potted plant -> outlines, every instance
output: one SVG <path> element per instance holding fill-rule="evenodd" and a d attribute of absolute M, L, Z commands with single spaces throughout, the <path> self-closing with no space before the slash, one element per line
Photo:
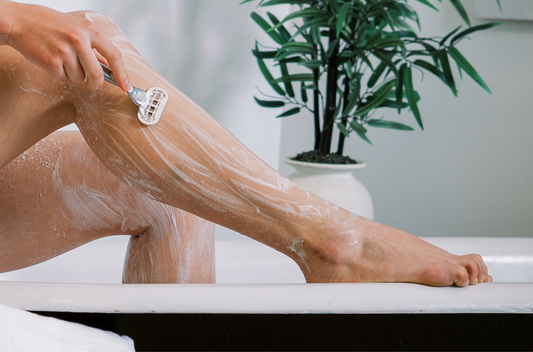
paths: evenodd
<path fill-rule="evenodd" d="M 288 4 L 296 5 L 295 10 L 283 19 L 279 19 L 267 11 L 268 20 L 253 11 L 251 17 L 276 43 L 276 47 L 266 48 L 257 43 L 253 51 L 260 69 L 277 96 L 269 99 L 255 98 L 258 104 L 267 108 L 290 107 L 276 117 L 286 117 L 307 110 L 313 114 L 315 143 L 313 150 L 299 154 L 290 161 L 293 166 L 305 162 L 340 164 L 358 164 L 355 160 L 343 155 L 345 138 L 354 133 L 370 144 L 366 128 L 384 128 L 409 131 L 414 129 L 405 124 L 375 116 L 376 112 L 385 109 L 395 109 L 399 114 L 407 108 L 412 113 L 418 126 L 423 130 L 423 124 L 418 105 L 420 97 L 413 84 L 413 70 L 420 70 L 435 75 L 457 96 L 456 85 L 450 62 L 455 62 L 461 75 L 465 73 L 490 94 L 488 87 L 474 68 L 455 46 L 470 34 L 493 27 L 500 23 L 489 23 L 471 27 L 467 13 L 459 0 L 449 0 L 469 27 L 463 30 L 459 26 L 442 37 L 421 37 L 412 26 L 420 28 L 419 16 L 406 0 L 246 0 L 241 3 L 259 1 L 260 8 Z M 280 72 L 274 75 L 265 60 L 271 60 Z M 433 0 L 415 0 L 436 10 Z M 339 134 L 337 146 L 332 145 L 334 132 Z"/>

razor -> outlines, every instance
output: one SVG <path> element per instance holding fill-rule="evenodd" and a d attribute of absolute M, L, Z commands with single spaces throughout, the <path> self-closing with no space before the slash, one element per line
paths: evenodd
<path fill-rule="evenodd" d="M 152 87 L 146 91 L 132 86 L 130 90 L 127 93 L 134 104 L 140 108 L 137 115 L 140 122 L 145 125 L 155 125 L 159 120 L 166 104 L 168 100 L 168 94 L 164 89 L 157 87 Z M 107 65 L 100 63 L 103 69 L 104 75 L 104 80 L 117 86 L 118 86 L 115 80 L 111 78 L 112 70 Z"/>

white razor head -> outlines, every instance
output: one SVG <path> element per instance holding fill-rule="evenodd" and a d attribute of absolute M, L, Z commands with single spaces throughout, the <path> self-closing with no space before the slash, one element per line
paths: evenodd
<path fill-rule="evenodd" d="M 138 113 L 138 118 L 141 123 L 145 125 L 152 125 L 156 124 L 159 120 L 163 111 L 168 100 L 168 93 L 164 89 L 156 87 L 151 87 L 146 93 L 147 101 L 140 106 Z"/>

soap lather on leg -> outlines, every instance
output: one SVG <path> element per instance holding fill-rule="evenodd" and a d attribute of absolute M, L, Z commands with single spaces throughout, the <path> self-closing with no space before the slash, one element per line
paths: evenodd
<path fill-rule="evenodd" d="M 39 263 L 94 240 L 112 235 L 131 235 L 123 275 L 123 283 L 214 283 L 214 225 L 208 221 L 148 198 L 119 180 L 107 170 L 86 144 L 78 131 L 58 131 L 39 142 L 0 171 L 0 218 L 2 222 L 0 229 L 0 272 L 10 271 Z"/>

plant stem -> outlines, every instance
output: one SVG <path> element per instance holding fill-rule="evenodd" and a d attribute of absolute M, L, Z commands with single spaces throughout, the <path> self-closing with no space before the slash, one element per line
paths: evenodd
<path fill-rule="evenodd" d="M 324 123 L 319 150 L 324 154 L 329 154 L 331 147 L 332 137 L 334 122 L 334 116 L 336 108 L 336 104 L 338 71 L 338 60 L 339 44 L 337 43 L 328 61 L 326 95 L 326 106 L 324 114 Z M 329 30 L 329 46 L 336 40 L 336 32 L 332 29 Z"/>
<path fill-rule="evenodd" d="M 349 85 L 349 81 L 348 77 L 345 77 L 344 81 L 343 112 L 346 107 L 347 107 L 350 90 Z M 339 139 L 338 148 L 336 154 L 341 156 L 343 155 L 344 143 L 346 137 L 341 131 L 339 134 Z M 342 123 L 345 127 L 346 126 L 348 121 L 348 117 L 343 115 L 342 119 Z"/>
<path fill-rule="evenodd" d="M 320 121 L 320 104 L 319 100 L 320 98 L 319 93 L 320 93 L 318 85 L 319 83 L 319 68 L 313 69 L 314 81 L 315 86 L 313 100 L 314 98 L 314 115 L 315 137 L 315 141 L 314 150 L 318 150 L 320 145 L 321 136 Z M 318 52 L 318 45 L 317 50 Z"/>

